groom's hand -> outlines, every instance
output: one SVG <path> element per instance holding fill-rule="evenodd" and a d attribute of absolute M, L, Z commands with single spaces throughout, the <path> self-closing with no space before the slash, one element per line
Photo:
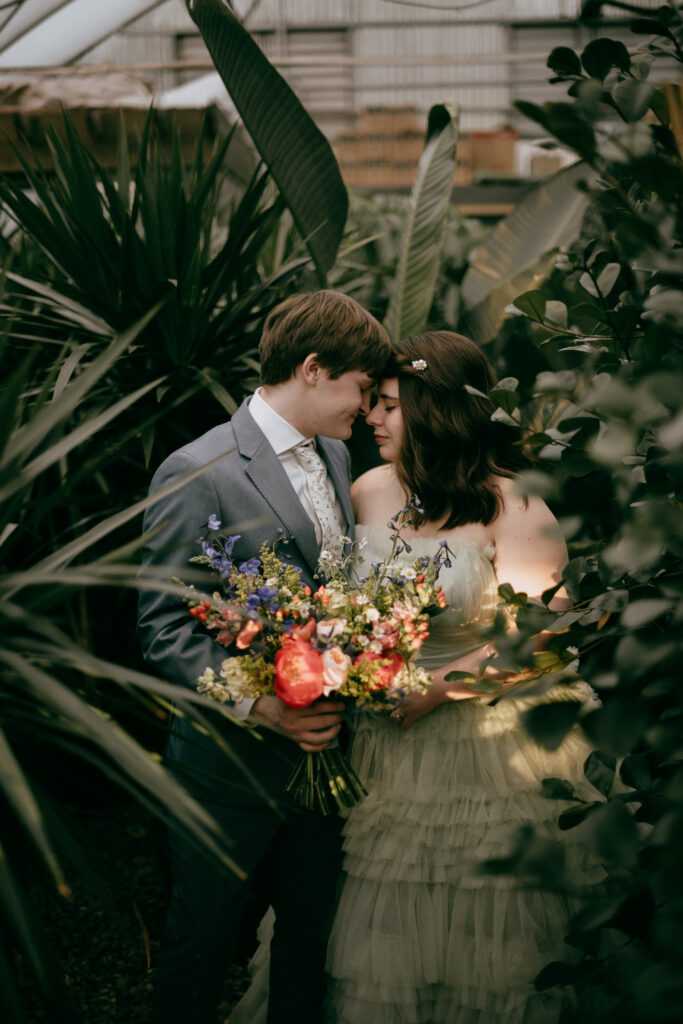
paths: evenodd
<path fill-rule="evenodd" d="M 345 707 L 343 703 L 322 699 L 305 708 L 290 708 L 276 696 L 267 695 L 258 698 L 252 707 L 250 717 L 254 720 L 286 736 L 296 743 L 306 752 L 317 752 L 325 749 L 340 731 Z"/>

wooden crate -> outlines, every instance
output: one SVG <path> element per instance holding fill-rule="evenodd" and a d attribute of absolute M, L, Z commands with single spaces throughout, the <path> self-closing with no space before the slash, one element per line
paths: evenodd
<path fill-rule="evenodd" d="M 68 109 L 67 113 L 77 133 L 95 159 L 103 166 L 113 169 L 117 165 L 121 119 L 122 113 L 125 124 L 130 163 L 136 165 L 141 135 L 148 116 L 148 109 L 135 107 L 76 107 Z M 44 169 L 51 169 L 53 165 L 51 153 L 47 141 L 47 132 L 50 127 L 63 139 L 66 131 L 62 111 L 55 109 L 36 109 L 20 107 L 0 107 L 0 172 L 11 173 L 21 171 L 21 164 L 13 145 L 32 163 L 24 144 L 26 141 Z M 205 152 L 206 158 L 210 156 L 212 143 L 217 133 L 217 126 L 213 115 L 200 110 L 183 108 L 176 110 L 154 111 L 152 133 L 161 148 L 170 147 L 174 121 L 178 125 L 181 141 L 181 154 L 187 163 L 191 162 L 203 120 L 207 118 L 204 136 L 207 143 Z"/>

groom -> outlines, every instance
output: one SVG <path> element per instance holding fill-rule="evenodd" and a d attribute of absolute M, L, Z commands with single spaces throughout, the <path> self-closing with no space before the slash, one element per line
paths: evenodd
<path fill-rule="evenodd" d="M 196 542 L 212 513 L 221 521 L 221 533 L 240 534 L 231 557 L 239 563 L 259 554 L 263 542 L 274 543 L 283 530 L 290 540 L 285 549 L 311 588 L 321 547 L 333 547 L 353 531 L 348 452 L 342 442 L 350 437 L 355 416 L 368 413 L 371 385 L 387 361 L 390 341 L 380 324 L 348 296 L 326 290 L 290 296 L 268 315 L 259 347 L 262 387 L 242 404 L 232 418 L 171 455 L 153 477 L 151 493 L 218 458 L 209 468 L 175 493 L 150 506 L 145 517 L 145 532 L 157 530 L 147 542 L 145 564 L 168 567 L 168 576 L 181 575 L 190 557 L 201 552 Z M 307 709 L 289 709 L 276 696 L 264 696 L 229 709 L 236 724 L 210 712 L 234 754 L 281 809 L 277 815 L 245 774 L 206 736 L 181 717 L 173 716 L 166 763 L 224 828 L 234 857 L 250 876 L 258 868 L 276 917 L 271 953 L 268 1024 L 314 1024 L 321 1020 L 326 935 L 333 905 L 340 855 L 338 819 L 293 807 L 283 789 L 300 751 L 320 751 L 340 732 L 343 704 L 322 700 Z M 214 1024 L 224 976 L 233 958 L 249 887 L 234 876 L 220 871 L 193 845 L 171 838 L 173 891 L 155 990 L 153 1024 Z M 217 670 L 227 652 L 195 626 L 185 607 L 171 596 L 149 591 L 140 597 L 138 633 L 146 660 L 163 678 L 192 688 L 207 665 Z"/>

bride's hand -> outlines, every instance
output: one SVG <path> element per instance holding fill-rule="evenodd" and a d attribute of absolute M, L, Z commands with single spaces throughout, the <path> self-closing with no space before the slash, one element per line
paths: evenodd
<path fill-rule="evenodd" d="M 431 691 L 421 697 L 405 697 L 398 708 L 391 713 L 390 720 L 401 729 L 408 728 L 421 718 L 430 713 L 441 702 Z"/>
<path fill-rule="evenodd" d="M 433 681 L 429 691 L 422 697 L 406 696 L 398 707 L 391 713 L 390 718 L 399 728 L 404 729 L 408 728 L 421 718 L 427 715 L 443 702 L 468 699 L 478 696 L 471 688 L 461 681 L 446 681 L 445 676 L 448 672 L 449 668 L 432 673 Z"/>

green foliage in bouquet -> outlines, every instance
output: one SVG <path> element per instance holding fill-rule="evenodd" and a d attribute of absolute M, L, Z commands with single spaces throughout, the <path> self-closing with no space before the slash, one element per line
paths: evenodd
<path fill-rule="evenodd" d="M 682 955 L 683 891 L 678 853 L 683 835 L 683 715 L 680 692 L 683 610 L 683 263 L 681 93 L 677 85 L 654 86 L 649 79 L 650 65 L 662 52 L 680 61 L 683 26 L 680 6 L 671 3 L 633 24 L 634 32 L 656 36 L 632 55 L 621 42 L 603 38 L 592 41 L 580 55 L 564 47 L 554 50 L 547 61 L 557 81 L 569 85 L 567 102 L 518 106 L 550 135 L 576 151 L 592 173 L 581 188 L 589 204 L 580 237 L 559 256 L 547 284 L 518 296 L 510 310 L 532 328 L 536 342 L 557 366 L 520 385 L 513 377 L 501 382 L 491 396 L 499 406 L 496 416 L 535 424 L 526 439 L 539 456 L 535 467 L 522 477 L 523 488 L 552 502 L 568 540 L 571 559 L 563 577 L 572 606 L 561 614 L 549 611 L 550 590 L 540 603 L 501 589 L 515 611 L 519 635 L 493 630 L 502 666 L 529 664 L 531 637 L 541 629 L 550 633 L 548 657 L 574 658 L 577 673 L 593 686 L 602 703 L 581 713 L 579 721 L 596 746 L 583 770 L 595 789 L 595 800 L 581 803 L 565 780 L 546 779 L 546 796 L 558 800 L 560 829 L 571 829 L 581 822 L 610 875 L 604 893 L 576 917 L 568 940 L 576 955 L 571 962 L 550 964 L 536 980 L 537 987 L 572 986 L 579 1004 L 570 1021 L 678 1021 L 683 1007 Z M 528 713 L 526 725 L 537 742 L 555 748 L 577 720 L 576 708 L 548 702 Z M 527 835 L 502 869 L 539 876 L 538 864 L 556 865 L 541 881 L 562 887 L 560 861 L 553 847 Z"/>

